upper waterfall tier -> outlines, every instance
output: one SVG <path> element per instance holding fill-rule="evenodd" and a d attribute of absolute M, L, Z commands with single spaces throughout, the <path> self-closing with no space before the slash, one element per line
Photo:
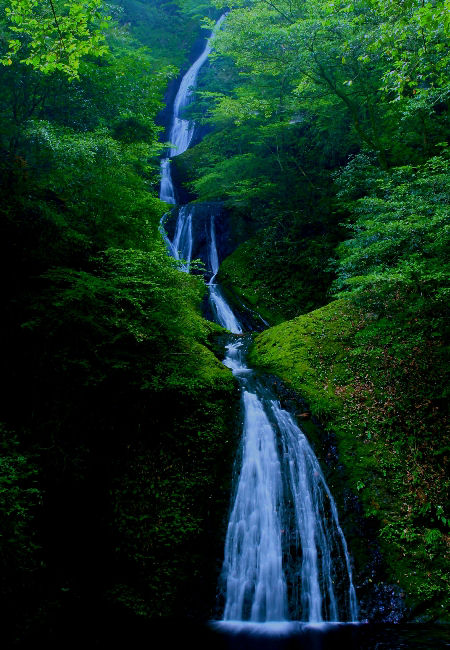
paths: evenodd
<path fill-rule="evenodd" d="M 189 148 L 192 140 L 195 128 L 195 123 L 183 117 L 184 109 L 191 103 L 196 85 L 199 71 L 206 61 L 212 49 L 211 38 L 208 40 L 202 53 L 185 74 L 182 79 L 174 101 L 172 119 L 169 134 L 169 140 L 170 144 L 169 155 L 161 161 L 161 178 L 160 199 L 166 203 L 175 204 L 176 202 L 174 185 L 173 184 L 170 166 L 170 158 L 183 153 Z M 217 22 L 213 32 L 219 28 L 225 18 L 224 14 Z"/>
<path fill-rule="evenodd" d="M 169 138 L 171 145 L 169 156 L 172 157 L 180 154 L 187 150 L 191 142 L 194 130 L 195 124 L 188 120 L 183 118 L 183 110 L 191 103 L 193 92 L 196 86 L 199 71 L 206 61 L 212 49 L 211 39 L 208 39 L 207 43 L 203 51 L 199 57 L 192 65 L 183 77 L 174 102 L 173 119 Z M 214 31 L 219 28 L 226 16 L 222 16 L 217 22 L 215 26 Z"/>

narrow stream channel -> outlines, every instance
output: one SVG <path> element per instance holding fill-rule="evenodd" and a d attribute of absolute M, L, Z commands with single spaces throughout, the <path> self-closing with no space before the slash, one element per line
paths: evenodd
<path fill-rule="evenodd" d="M 265 625 L 293 621 L 313 623 L 348 621 L 357 622 L 358 606 L 352 578 L 351 561 L 343 532 L 339 524 L 337 509 L 314 452 L 291 414 L 281 408 L 275 397 L 260 383 L 246 363 L 247 342 L 242 324 L 226 300 L 220 287 L 215 281 L 219 268 L 220 253 L 217 249 L 215 231 L 215 214 L 210 213 L 209 220 L 207 267 L 211 278 L 208 284 L 210 302 L 216 321 L 232 333 L 224 362 L 232 371 L 241 386 L 244 420 L 240 461 L 235 479 L 235 488 L 225 543 L 222 579 L 225 605 L 222 624 L 231 626 L 246 622 Z M 171 174 L 170 159 L 188 149 L 192 140 L 195 125 L 183 118 L 182 110 L 190 103 L 199 71 L 212 49 L 209 40 L 203 51 L 182 79 L 174 104 L 170 134 L 171 146 L 168 157 L 161 162 L 161 199 L 174 205 L 176 193 Z M 189 272 L 193 247 L 193 206 L 185 205 L 179 208 L 175 231 L 172 241 L 164 232 L 169 254 L 181 261 L 181 270 Z M 217 30 L 223 21 L 223 16 L 216 25 Z"/>

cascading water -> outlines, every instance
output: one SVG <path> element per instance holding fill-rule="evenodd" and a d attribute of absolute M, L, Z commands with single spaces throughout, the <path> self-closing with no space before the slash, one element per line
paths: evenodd
<path fill-rule="evenodd" d="M 299 584 L 301 605 L 304 620 L 312 622 L 331 621 L 340 621 L 339 610 L 335 589 L 336 584 L 347 584 L 346 610 L 351 621 L 357 621 L 358 611 L 356 595 L 353 583 L 350 558 L 345 537 L 339 523 L 336 504 L 326 482 L 317 459 L 304 434 L 295 422 L 291 414 L 281 408 L 277 401 L 272 400 L 270 404 L 281 439 L 289 490 L 288 500 L 294 505 L 294 539 L 302 558 Z"/>
<path fill-rule="evenodd" d="M 237 484 L 226 536 L 224 561 L 222 575 L 225 593 L 224 621 L 274 622 L 292 619 L 316 623 L 327 621 L 357 621 L 358 609 L 352 577 L 351 563 L 345 538 L 339 523 L 336 505 L 312 448 L 290 413 L 281 408 L 274 396 L 255 378 L 245 362 L 244 341 L 239 339 L 228 344 L 225 362 L 241 384 L 243 395 L 244 424 L 242 444 L 242 459 L 236 477 Z M 338 600 L 336 585 L 341 593 Z"/>
<path fill-rule="evenodd" d="M 175 235 L 171 245 L 174 258 L 178 260 L 185 260 L 181 267 L 181 271 L 189 272 L 192 255 L 193 238 L 192 235 L 192 211 L 187 205 L 180 208 L 176 226 Z"/>
<path fill-rule="evenodd" d="M 187 150 L 192 140 L 195 128 L 195 124 L 189 120 L 183 117 L 183 110 L 191 103 L 193 96 L 193 92 L 195 88 L 199 71 L 206 61 L 211 51 L 212 47 L 210 41 L 208 40 L 204 49 L 200 56 L 192 65 L 183 77 L 174 101 L 172 121 L 169 133 L 170 149 L 167 157 L 163 158 L 161 162 L 161 174 L 160 197 L 161 200 L 171 204 L 176 204 L 174 185 L 173 184 L 170 166 L 170 158 L 183 153 Z M 222 16 L 217 22 L 215 26 L 215 30 L 219 28 L 226 16 Z"/>
<path fill-rule="evenodd" d="M 161 174 L 160 195 L 160 199 L 165 202 L 171 204 L 176 204 L 175 194 L 174 190 L 174 186 L 172 180 L 170 166 L 170 158 L 164 158 L 161 162 Z"/>
<path fill-rule="evenodd" d="M 337 509 L 314 452 L 290 413 L 282 408 L 272 393 L 259 382 L 245 362 L 247 340 L 243 333 L 243 327 L 215 280 L 219 269 L 219 254 L 216 241 L 215 214 L 211 211 L 207 236 L 208 253 L 204 261 L 211 277 L 208 283 L 210 304 L 216 321 L 235 335 L 228 345 L 224 364 L 231 369 L 241 386 L 244 421 L 239 465 L 235 482 L 235 492 L 226 535 L 222 579 L 225 600 L 223 621 L 262 623 L 294 620 L 315 623 L 326 621 L 357 621 L 358 611 L 350 558 L 345 538 L 339 523 Z M 182 117 L 182 111 L 189 103 L 199 70 L 208 57 L 211 47 L 209 41 L 204 51 L 183 78 L 175 100 L 172 126 L 170 132 L 170 156 L 178 155 L 188 148 L 192 138 L 194 125 Z M 173 240 L 162 230 L 170 255 L 184 263 L 180 270 L 189 271 L 193 248 L 193 232 L 192 223 L 195 207 L 187 205 L 179 209 Z M 165 158 L 161 165 L 161 199 L 175 204 L 175 192 L 170 172 L 170 158 Z"/>
<path fill-rule="evenodd" d="M 230 518 L 225 546 L 224 574 L 226 582 L 226 601 L 224 615 L 225 620 L 277 621 L 285 619 L 287 612 L 287 590 L 282 561 L 282 529 L 280 513 L 283 495 L 282 475 L 275 434 L 262 404 L 256 393 L 243 390 L 244 419 L 242 465 L 233 507 Z"/>
<path fill-rule="evenodd" d="M 215 232 L 215 218 L 212 214 L 211 217 L 209 243 L 209 260 L 212 276 L 208 284 L 210 301 L 214 313 L 216 318 L 217 322 L 230 331 L 235 334 L 241 334 L 244 330 L 226 301 L 218 285 L 214 283 L 217 274 L 219 269 L 219 260 L 217 250 Z"/>
<path fill-rule="evenodd" d="M 191 143 L 195 128 L 195 124 L 189 120 L 183 117 L 183 110 L 191 103 L 199 71 L 206 61 L 213 47 L 209 39 L 204 49 L 200 56 L 192 65 L 183 77 L 175 98 L 169 137 L 171 145 L 168 156 L 161 160 L 161 167 L 160 200 L 170 204 L 176 205 L 175 190 L 170 165 L 170 159 L 185 152 Z M 174 237 L 171 242 L 164 228 L 164 222 L 167 215 L 164 215 L 161 221 L 160 231 L 165 241 L 169 254 L 177 260 L 183 260 L 181 270 L 189 273 L 192 254 L 192 207 L 184 206 L 179 209 Z M 222 16 L 217 22 L 214 31 L 219 28 L 226 16 Z"/>

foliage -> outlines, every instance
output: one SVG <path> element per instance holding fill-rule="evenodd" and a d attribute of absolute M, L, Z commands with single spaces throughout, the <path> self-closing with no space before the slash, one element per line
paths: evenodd
<path fill-rule="evenodd" d="M 448 93 L 448 67 L 450 61 L 446 44 L 450 30 L 449 12 L 450 6 L 448 0 L 441 0 L 437 2 L 423 2 L 416 0 L 410 0 L 406 3 L 394 2 L 387 7 L 376 0 L 369 3 L 370 8 L 383 17 L 378 36 L 367 50 L 372 53 L 364 56 L 365 61 L 381 52 L 387 64 L 383 77 L 385 84 L 384 90 L 393 94 L 397 100 L 402 96 L 418 95 L 417 99 L 424 99 L 431 103 L 442 100 Z"/>
<path fill-rule="evenodd" d="M 1 62 L 9 66 L 25 46 L 25 53 L 20 61 L 46 74 L 62 71 L 69 79 L 78 78 L 81 59 L 86 55 L 103 56 L 107 51 L 103 30 L 109 26 L 110 16 L 101 16 L 102 0 L 89 0 L 68 3 L 61 0 L 9 0 L 5 10 L 9 23 L 9 28 L 17 37 L 9 40 L 9 50 L 3 58 Z"/>
<path fill-rule="evenodd" d="M 275 323 L 311 310 L 326 302 L 332 273 L 329 268 L 329 259 L 340 236 L 337 226 L 329 222 L 322 223 L 315 215 L 309 218 L 301 214 L 280 214 L 272 220 L 271 225 L 258 231 L 256 235 L 239 246 L 237 250 L 224 260 L 220 270 L 220 281 L 236 292 L 269 322 Z"/>
<path fill-rule="evenodd" d="M 165 252 L 158 226 L 165 207 L 157 197 L 161 127 L 156 124 L 166 86 L 187 55 L 180 45 L 185 37 L 188 48 L 201 29 L 196 21 L 184 18 L 176 7 L 162 9 L 167 22 L 175 13 L 173 40 L 181 43 L 171 59 L 169 51 L 151 53 L 135 28 L 127 24 L 121 2 L 108 4 L 108 29 L 102 41 L 102 19 L 94 14 L 100 3 L 53 2 L 63 39 L 61 44 L 49 3 L 12 3 L 20 48 L 9 65 L 1 66 L 0 211 L 3 316 L 2 320 L 3 362 L 8 384 L 2 395 L 2 461 L 0 465 L 0 556 L 3 568 L 0 599 L 5 618 L 4 643 L 59 645 L 69 627 L 80 644 L 88 632 L 94 643 L 108 643 L 138 627 L 137 621 L 192 608 L 184 593 L 190 583 L 198 585 L 197 615 L 205 617 L 213 597 L 216 578 L 215 556 L 228 499 L 236 392 L 232 376 L 211 351 L 219 327 L 200 318 L 200 306 L 205 288 L 201 279 L 183 274 Z M 0 26 L 3 42 L 8 41 L 10 24 L 2 13 Z M 153 2 L 140 4 L 155 16 L 161 6 Z M 161 517 L 168 525 L 162 530 L 158 523 Z"/>
<path fill-rule="evenodd" d="M 155 54 L 162 63 L 182 67 L 186 66 L 186 56 L 191 50 L 201 32 L 198 19 L 211 14 L 211 6 L 209 2 L 204 3 L 205 12 L 199 2 L 195 2 L 195 7 L 189 6 L 185 3 L 180 1 L 168 3 L 163 0 L 120 0 L 120 22 L 129 25 L 132 34 Z M 209 4 L 209 9 L 205 6 Z"/>
<path fill-rule="evenodd" d="M 234 3 L 222 29 L 216 36 L 212 67 L 201 74 L 197 104 L 189 112 L 212 130 L 199 144 L 177 158 L 176 167 L 183 181 L 200 201 L 223 200 L 231 210 L 238 241 L 249 239 L 246 247 L 254 253 L 252 259 L 239 259 L 246 251 L 241 248 L 225 266 L 239 292 L 254 305 L 274 311 L 275 320 L 299 314 L 325 303 L 336 266 L 327 259 L 335 255 L 333 247 L 349 234 L 335 225 L 339 221 L 354 222 L 366 207 L 362 202 L 358 212 L 338 195 L 347 179 L 349 187 L 356 187 L 357 178 L 364 174 L 365 183 L 389 182 L 391 168 L 404 168 L 404 194 L 408 193 L 407 167 L 414 176 L 430 158 L 439 157 L 445 140 L 447 75 L 445 3 L 408 3 L 406 8 L 393 2 L 387 8 L 369 0 L 354 4 L 320 1 L 296 2 L 260 0 Z M 409 249 L 404 274 L 415 274 Z M 315 292 L 309 285 L 319 275 L 322 289 Z M 386 242 L 391 235 L 388 229 L 380 237 Z M 339 254 L 353 245 L 342 243 Z M 366 159 L 370 169 L 360 169 Z M 426 236 L 434 238 L 433 227 Z"/>
<path fill-rule="evenodd" d="M 41 496 L 38 486 L 38 470 L 31 458 L 22 454 L 16 436 L 2 425 L 1 430 L 1 445 L 2 453 L 0 461 L 0 506 L 1 532 L 2 539 L 0 560 L 2 567 L 2 591 L 11 592 L 13 587 L 10 581 L 16 579 L 15 571 L 22 573 L 20 579 L 26 582 L 26 574 L 36 569 L 36 562 L 35 553 L 38 546 L 36 542 L 36 531 L 33 531 L 33 516 L 36 512 L 40 504 Z"/>
<path fill-rule="evenodd" d="M 85 133 L 77 133 L 66 127 L 58 127 L 47 122 L 36 120 L 27 130 L 29 152 L 28 161 L 39 170 L 40 180 L 65 201 L 65 205 L 71 212 L 79 214 L 83 225 L 79 228 L 95 242 L 95 246 L 101 249 L 107 246 L 132 246 L 138 242 L 142 249 L 149 245 L 148 240 L 155 236 L 155 224 L 149 221 L 150 215 L 162 215 L 162 205 L 147 192 L 149 181 L 155 180 L 153 171 L 146 160 L 159 149 L 157 142 L 151 145 L 141 142 L 124 143 L 112 138 L 106 129 Z M 143 229 L 143 224 L 147 224 L 147 229 Z"/>
<path fill-rule="evenodd" d="M 381 317 L 431 319 L 439 336 L 439 319 L 443 318 L 448 297 L 448 281 L 449 277 L 448 256 L 449 217 L 448 204 L 449 161 L 442 157 L 434 157 L 418 167 L 396 167 L 390 174 L 378 172 L 370 167 L 365 168 L 367 190 L 364 196 L 347 203 L 355 218 L 352 226 L 353 236 L 341 244 L 338 250 L 340 258 L 337 287 L 347 289 L 349 294 Z M 348 171 L 341 181 L 343 195 L 350 198 L 352 194 L 352 183 L 347 183 Z"/>

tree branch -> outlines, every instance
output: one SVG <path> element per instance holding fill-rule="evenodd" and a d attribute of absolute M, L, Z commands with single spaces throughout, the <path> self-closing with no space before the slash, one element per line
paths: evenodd
<path fill-rule="evenodd" d="M 59 37 L 60 47 L 63 50 L 65 50 L 62 33 L 60 27 L 57 17 L 53 2 L 53 0 L 49 0 L 54 19 L 55 25 L 57 29 Z"/>
<path fill-rule="evenodd" d="M 267 5 L 271 7 L 280 15 L 291 25 L 294 24 L 295 21 L 281 10 L 272 2 L 269 0 L 263 0 L 263 2 Z"/>

